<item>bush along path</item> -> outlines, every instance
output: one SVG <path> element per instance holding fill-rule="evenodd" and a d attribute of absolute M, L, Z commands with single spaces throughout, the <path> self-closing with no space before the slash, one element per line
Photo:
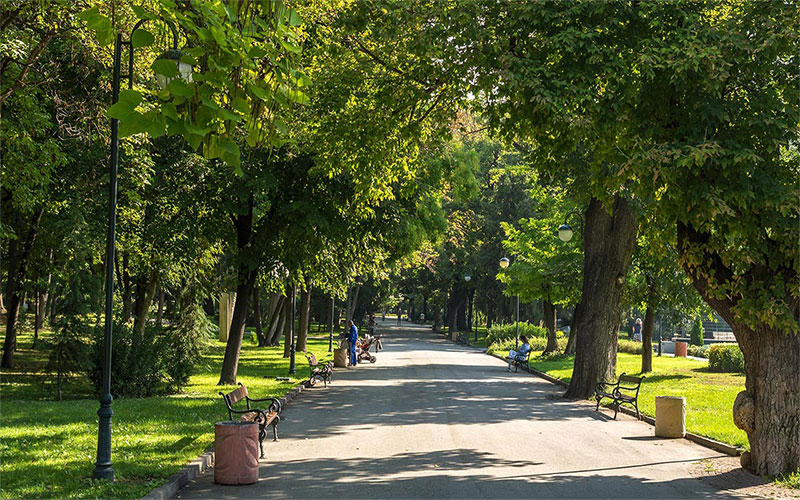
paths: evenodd
<path fill-rule="evenodd" d="M 47 352 L 19 349 L 18 370 L 4 370 L 2 376 L 3 410 L 0 419 L 0 451 L 2 478 L 1 498 L 139 498 L 165 482 L 169 477 L 206 450 L 213 442 L 214 422 L 228 419 L 218 391 L 231 391 L 234 387 L 217 385 L 224 349 L 224 343 L 213 341 L 204 348 L 201 362 L 182 393 L 176 395 L 115 399 L 112 435 L 112 457 L 116 474 L 115 483 L 98 482 L 90 480 L 97 444 L 97 402 L 85 377 L 77 374 L 65 382 L 62 401 L 55 401 L 48 375 L 43 371 Z M 289 360 L 283 357 L 283 348 L 259 348 L 246 342 L 242 350 L 238 380 L 246 385 L 254 397 L 281 397 L 307 378 L 308 370 L 302 351 L 297 353 L 297 373 L 287 381 L 277 381 L 275 377 L 287 377 Z M 307 348 L 321 360 L 329 359 L 326 339 L 310 339 Z M 20 345 L 30 345 L 30 340 L 22 336 Z"/>

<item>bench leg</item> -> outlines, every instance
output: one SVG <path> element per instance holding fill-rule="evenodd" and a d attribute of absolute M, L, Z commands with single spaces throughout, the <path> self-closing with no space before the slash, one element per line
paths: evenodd
<path fill-rule="evenodd" d="M 276 419 L 272 425 L 273 431 L 273 441 L 278 441 L 277 426 L 277 425 L 279 421 L 279 417 L 276 417 Z"/>
<path fill-rule="evenodd" d="M 639 413 L 638 405 L 638 401 L 635 401 L 634 404 L 636 412 L 637 418 L 637 420 L 641 420 L 640 411 Z"/>
<path fill-rule="evenodd" d="M 599 411 L 599 406 L 602 398 L 601 397 L 597 397 L 596 400 L 597 400 L 596 409 L 595 411 Z"/>
<path fill-rule="evenodd" d="M 259 429 L 259 447 L 260 457 L 261 459 L 265 458 L 264 448 L 263 445 L 263 441 L 266 435 L 266 431 L 263 427 Z"/>
<path fill-rule="evenodd" d="M 614 420 L 616 420 L 619 409 L 619 403 L 615 401 L 613 405 L 614 409 Z"/>

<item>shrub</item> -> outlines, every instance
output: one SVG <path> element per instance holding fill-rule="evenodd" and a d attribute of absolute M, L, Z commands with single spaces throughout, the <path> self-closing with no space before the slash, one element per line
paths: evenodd
<path fill-rule="evenodd" d="M 687 354 L 690 356 L 708 358 L 708 349 L 712 346 L 708 345 L 699 346 L 689 345 L 687 348 Z"/>
<path fill-rule="evenodd" d="M 692 324 L 690 334 L 690 341 L 691 345 L 700 346 L 704 345 L 703 336 L 703 329 L 702 320 L 698 317 Z"/>
<path fill-rule="evenodd" d="M 85 336 L 89 328 L 85 323 L 82 316 L 65 315 L 59 322 L 58 327 L 50 344 L 50 351 L 45 369 L 52 377 L 58 400 L 62 401 L 62 391 L 63 383 L 68 380 L 76 373 L 83 373 L 87 369 L 90 348 L 85 341 Z"/>
<path fill-rule="evenodd" d="M 141 334 L 137 333 L 132 324 L 115 321 L 113 325 L 112 346 L 112 394 L 115 398 L 120 396 L 139 397 L 150 396 L 159 393 L 163 389 L 162 372 L 164 358 L 168 357 L 163 350 L 158 335 L 162 329 L 155 325 L 147 324 Z M 95 331 L 92 361 L 88 376 L 99 395 L 102 390 L 104 354 L 104 329 L 101 325 Z"/>
<path fill-rule="evenodd" d="M 501 324 L 493 325 L 489 330 L 487 337 L 487 344 L 491 344 L 509 339 L 516 340 L 516 325 L 512 323 L 510 324 Z M 531 342 L 536 338 L 547 338 L 547 329 L 525 322 L 520 322 L 519 327 L 519 336 L 526 335 Z"/>
<path fill-rule="evenodd" d="M 643 343 L 629 340 L 619 339 L 617 351 L 620 352 L 633 354 L 637 354 L 641 355 L 643 351 Z"/>
<path fill-rule="evenodd" d="M 709 347 L 708 351 L 709 367 L 710 371 L 715 372 L 740 373 L 744 371 L 744 359 L 738 344 L 716 344 Z"/>
<path fill-rule="evenodd" d="M 503 339 L 489 344 L 489 351 L 498 354 L 507 354 L 508 351 L 515 348 L 515 341 L 514 337 L 509 339 Z M 533 337 L 529 339 L 529 344 L 531 347 L 533 353 L 545 351 L 548 339 L 540 337 Z M 560 352 L 564 351 L 568 338 L 557 339 Z"/>
<path fill-rule="evenodd" d="M 176 327 L 168 330 L 163 342 L 166 352 L 171 353 L 164 359 L 164 370 L 168 384 L 168 391 L 173 392 L 180 392 L 187 383 L 189 379 L 196 371 L 196 366 L 200 359 L 201 350 L 202 346 L 213 330 L 214 325 L 205 315 L 200 305 L 195 303 L 189 303 L 186 307 L 181 309 L 181 321 Z"/>

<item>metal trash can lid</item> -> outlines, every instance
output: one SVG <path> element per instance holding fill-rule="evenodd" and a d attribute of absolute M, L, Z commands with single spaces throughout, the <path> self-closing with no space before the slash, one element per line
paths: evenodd
<path fill-rule="evenodd" d="M 220 426 L 242 426 L 257 425 L 257 423 L 256 422 L 241 420 L 238 420 L 234 421 L 226 421 L 216 422 L 215 425 Z"/>

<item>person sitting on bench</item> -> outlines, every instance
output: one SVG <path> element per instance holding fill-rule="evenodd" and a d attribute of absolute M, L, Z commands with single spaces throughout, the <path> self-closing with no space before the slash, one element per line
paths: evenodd
<path fill-rule="evenodd" d="M 527 337 L 524 335 L 520 336 L 521 345 L 519 345 L 519 351 L 511 350 L 509 351 L 508 360 L 508 366 L 507 371 L 511 372 L 512 366 L 514 361 L 518 359 L 524 359 L 528 354 L 531 350 Z"/>

